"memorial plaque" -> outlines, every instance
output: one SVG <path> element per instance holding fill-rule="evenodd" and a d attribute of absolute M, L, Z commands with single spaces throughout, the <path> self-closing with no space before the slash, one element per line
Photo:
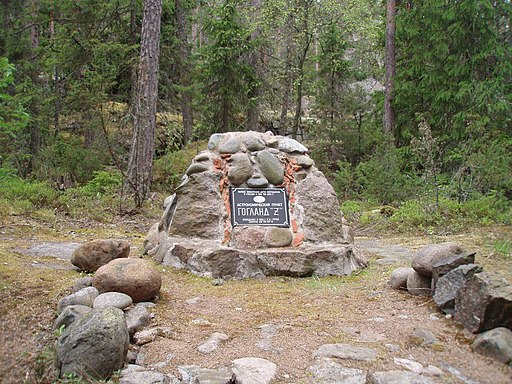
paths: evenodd
<path fill-rule="evenodd" d="M 254 225 L 284 227 L 290 227 L 287 192 L 284 188 L 253 189 L 249 188 L 230 188 L 231 222 L 233 227 L 243 225 Z"/>

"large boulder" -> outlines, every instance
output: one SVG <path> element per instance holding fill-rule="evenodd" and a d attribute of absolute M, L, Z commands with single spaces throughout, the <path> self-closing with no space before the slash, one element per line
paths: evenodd
<path fill-rule="evenodd" d="M 118 258 L 125 258 L 129 256 L 130 250 L 130 244 L 128 241 L 119 239 L 96 239 L 87 242 L 78 247 L 73 253 L 71 259 L 71 263 L 78 268 L 84 271 L 94 272 L 100 267 L 108 263 L 112 260 Z"/>
<path fill-rule="evenodd" d="M 60 377 L 64 377 L 68 372 L 88 379 L 108 379 L 114 371 L 122 368 L 128 350 L 129 338 L 123 311 L 117 308 L 109 307 L 98 311 L 94 310 L 83 315 L 69 326 L 58 339 L 57 346 L 57 366 Z"/>
<path fill-rule="evenodd" d="M 131 258 L 125 258 L 123 259 L 115 259 L 108 264 L 99 268 L 95 274 L 93 281 L 93 285 L 100 293 L 109 292 L 119 292 L 127 294 L 132 298 L 133 302 L 150 301 L 159 293 L 162 281 L 160 272 L 156 270 L 153 264 L 148 260 Z"/>
<path fill-rule="evenodd" d="M 443 259 L 462 252 L 462 250 L 459 245 L 449 242 L 436 244 L 431 244 L 419 249 L 417 253 L 413 257 L 411 265 L 413 269 L 415 269 L 417 273 L 424 276 L 431 277 L 433 272 L 433 268 L 434 264 Z"/>
<path fill-rule="evenodd" d="M 501 327 L 512 329 L 512 286 L 503 278 L 498 275 L 484 272 L 475 275 L 470 279 L 459 289 L 458 294 L 455 300 L 455 319 L 459 321 L 471 332 L 476 333 L 490 330 L 494 328 Z"/>
<path fill-rule="evenodd" d="M 480 266 L 473 264 L 469 264 L 467 265 L 462 265 L 440 277 L 437 282 L 433 297 L 434 301 L 439 308 L 441 310 L 445 313 L 453 314 L 455 310 L 455 298 L 457 297 L 459 289 L 475 274 L 482 272 L 482 268 Z"/>

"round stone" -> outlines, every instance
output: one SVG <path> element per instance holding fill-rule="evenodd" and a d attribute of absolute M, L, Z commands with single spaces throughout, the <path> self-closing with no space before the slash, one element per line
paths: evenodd
<path fill-rule="evenodd" d="M 280 161 L 273 155 L 267 150 L 262 151 L 258 152 L 257 157 L 261 172 L 266 179 L 273 185 L 281 185 L 284 181 L 284 168 Z"/>
<path fill-rule="evenodd" d="M 125 259 L 117 259 L 98 269 L 93 279 L 93 285 L 100 293 L 109 292 L 119 292 L 127 294 L 132 298 L 133 302 L 148 301 L 153 299 L 158 293 L 161 287 L 161 274 L 154 267 L 150 261 L 142 259 L 127 258 Z"/>
<path fill-rule="evenodd" d="M 228 135 L 219 143 L 218 148 L 218 152 L 222 154 L 233 154 L 239 151 L 241 147 L 241 141 L 239 137 L 237 136 L 232 135 Z"/>
<path fill-rule="evenodd" d="M 398 290 L 403 289 L 407 289 L 407 279 L 410 273 L 414 272 L 414 269 L 405 267 L 401 267 L 394 270 L 393 270 L 390 277 L 389 284 L 392 289 Z"/>
<path fill-rule="evenodd" d="M 310 158 L 311 157 L 304 155 L 302 155 L 297 157 L 297 164 L 303 168 L 309 168 L 315 164 L 314 160 Z"/>
<path fill-rule="evenodd" d="M 293 237 L 291 231 L 287 228 L 272 227 L 267 229 L 264 240 L 266 245 L 269 247 L 285 247 L 290 245 L 292 241 Z"/>
<path fill-rule="evenodd" d="M 121 309 L 125 309 L 133 304 L 132 298 L 128 295 L 123 293 L 117 292 L 107 292 L 101 294 L 97 296 L 93 303 L 93 309 L 102 309 L 108 307 L 115 307 Z"/>
<path fill-rule="evenodd" d="M 94 272 L 100 267 L 117 258 L 124 258 L 128 257 L 130 250 L 130 244 L 128 241 L 119 239 L 94 239 L 83 244 L 74 251 L 71 258 L 71 263 L 81 270 Z"/>
<path fill-rule="evenodd" d="M 247 186 L 251 188 L 264 188 L 268 186 L 268 184 L 269 184 L 267 179 L 263 177 L 253 177 L 248 180 L 247 181 Z"/>
<path fill-rule="evenodd" d="M 224 137 L 224 134 L 217 133 L 212 135 L 211 134 L 207 147 L 209 150 L 213 150 L 218 147 L 219 143 L 221 142 Z"/>
<path fill-rule="evenodd" d="M 408 273 L 407 280 L 407 288 L 408 292 L 412 295 L 419 296 L 429 296 L 431 293 L 431 278 L 419 274 L 415 271 Z"/>
<path fill-rule="evenodd" d="M 263 140 L 259 137 L 258 137 L 256 132 L 246 132 L 244 136 L 243 141 L 248 151 L 257 151 L 261 150 L 265 148 L 265 144 Z"/>
<path fill-rule="evenodd" d="M 253 167 L 249 158 L 246 153 L 238 153 L 231 156 L 231 159 L 228 171 L 228 177 L 230 182 L 235 186 L 239 186 L 243 183 L 250 178 L 253 172 Z"/>

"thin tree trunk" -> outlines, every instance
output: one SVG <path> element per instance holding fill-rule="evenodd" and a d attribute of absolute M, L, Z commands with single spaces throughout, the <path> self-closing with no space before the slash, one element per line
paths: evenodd
<path fill-rule="evenodd" d="M 247 113 L 247 125 L 246 130 L 259 131 L 260 102 L 261 92 L 260 86 L 256 84 L 253 84 L 248 96 L 249 96 L 249 105 Z M 254 49 L 249 54 L 249 58 L 248 63 L 258 78 L 261 76 L 261 67 L 260 63 L 261 57 L 261 53 Z M 260 11 L 262 0 L 251 0 L 251 8 L 256 12 Z M 255 40 L 260 36 L 261 32 L 260 26 L 256 28 L 251 34 L 251 41 Z"/>
<path fill-rule="evenodd" d="M 188 68 L 188 62 L 190 54 L 190 46 L 188 41 L 187 26 L 187 20 L 184 8 L 183 0 L 178 0 L 176 3 L 176 8 L 175 12 L 177 24 L 177 35 L 180 42 L 179 52 L 180 60 L 181 104 L 183 124 L 183 144 L 186 145 L 192 140 L 193 124 L 192 94 L 189 88 L 190 86 L 190 72 Z"/>
<path fill-rule="evenodd" d="M 142 25 L 140 59 L 138 75 L 138 82 L 134 108 L 134 126 L 128 166 L 128 172 L 129 184 L 133 191 L 136 206 L 140 208 L 149 194 L 151 183 L 152 165 L 155 143 L 156 118 L 158 95 L 158 84 L 160 28 L 162 8 L 162 0 L 144 0 L 144 12 Z"/>
<path fill-rule="evenodd" d="M 396 8 L 396 0 L 387 0 L 386 27 L 386 60 L 385 64 L 386 70 L 386 77 L 384 101 L 383 128 L 385 133 L 391 136 L 393 135 L 393 131 L 395 120 L 393 105 L 394 89 L 394 84 L 396 69 L 395 46 L 396 22 L 395 24 Z"/>
<path fill-rule="evenodd" d="M 285 34 L 286 36 L 285 45 L 285 59 L 284 82 L 283 102 L 281 107 L 279 131 L 278 134 L 282 134 L 286 133 L 287 129 L 287 118 L 288 110 L 290 103 L 290 98 L 292 83 L 291 75 L 292 59 L 292 34 L 293 14 L 290 12 L 287 18 Z"/>

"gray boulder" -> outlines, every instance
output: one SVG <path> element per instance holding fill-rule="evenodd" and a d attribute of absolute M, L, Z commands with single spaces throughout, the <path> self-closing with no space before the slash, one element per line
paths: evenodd
<path fill-rule="evenodd" d="M 108 264 L 99 268 L 96 273 L 93 280 L 93 285 L 100 293 L 109 292 L 119 292 L 124 293 L 130 296 L 134 302 L 148 301 L 154 299 L 159 292 L 161 287 L 161 274 L 156 269 L 150 261 L 142 259 L 126 258 L 122 259 L 117 259 L 112 261 Z"/>
<path fill-rule="evenodd" d="M 390 371 L 375 372 L 369 375 L 369 384 L 430 384 L 435 384 L 434 380 L 430 378 L 411 371 L 405 371 L 396 370 Z"/>
<path fill-rule="evenodd" d="M 71 263 L 81 270 L 93 272 L 102 266 L 117 258 L 123 258 L 128 257 L 130 250 L 130 244 L 128 241 L 119 239 L 94 239 L 83 244 L 74 251 L 71 258 Z"/>
<path fill-rule="evenodd" d="M 250 358 L 243 358 L 232 361 L 232 370 L 236 378 L 236 384 L 270 384 L 274 379 L 276 374 L 277 368 L 276 364 L 265 359 L 248 357 Z"/>
<path fill-rule="evenodd" d="M 433 297 L 434 301 L 441 311 L 448 314 L 453 314 L 455 311 L 455 299 L 459 290 L 474 274 L 482 272 L 482 268 L 480 266 L 473 264 L 469 264 L 467 265 L 462 265 L 443 275 L 437 282 Z"/>
<path fill-rule="evenodd" d="M 460 289 L 455 301 L 455 319 L 460 322 L 471 332 L 475 333 L 490 330 L 494 328 L 501 327 L 512 329 L 512 286 L 504 279 L 498 275 L 484 272 L 476 274 L 463 285 Z"/>
<path fill-rule="evenodd" d="M 55 330 L 60 329 L 62 326 L 67 327 L 72 323 L 85 314 L 93 310 L 91 307 L 82 305 L 70 305 L 66 306 L 54 322 L 52 329 Z"/>
<path fill-rule="evenodd" d="M 365 371 L 358 369 L 350 368 L 342 366 L 339 362 L 329 358 L 323 358 L 315 360 L 308 370 L 311 376 L 311 383 L 318 384 L 367 384 L 367 375 Z"/>
<path fill-rule="evenodd" d="M 434 244 L 428 245 L 420 249 L 413 257 L 411 265 L 413 269 L 415 269 L 417 273 L 431 278 L 433 271 L 433 265 L 442 259 L 447 258 L 455 254 L 461 253 L 462 249 L 457 244 L 448 242 L 446 243 Z"/>
<path fill-rule="evenodd" d="M 69 326 L 57 340 L 57 367 L 61 378 L 67 373 L 73 373 L 81 377 L 96 379 L 108 379 L 114 371 L 122 368 L 128 350 L 129 338 L 123 311 L 117 308 L 110 307 L 98 311 L 94 310 L 85 314 Z"/>
<path fill-rule="evenodd" d="M 251 161 L 246 153 L 238 153 L 231 156 L 228 168 L 228 178 L 231 183 L 235 186 L 239 186 L 243 183 L 247 181 L 253 174 L 253 167 Z"/>
<path fill-rule="evenodd" d="M 506 364 L 512 365 L 512 330 L 505 328 L 499 327 L 483 333 L 477 336 L 471 347 L 473 351 L 485 356 L 492 358 Z"/>
<path fill-rule="evenodd" d="M 408 292 L 412 295 L 419 296 L 429 296 L 431 293 L 431 278 L 420 274 L 415 271 L 413 271 L 408 274 L 407 279 L 407 288 Z"/>
<path fill-rule="evenodd" d="M 280 161 L 272 154 L 268 150 L 258 151 L 257 156 L 256 156 L 259 164 L 260 170 L 263 176 L 272 184 L 276 186 L 281 185 L 284 181 L 284 168 Z"/>
<path fill-rule="evenodd" d="M 108 292 L 100 294 L 96 297 L 93 303 L 93 309 L 102 309 L 108 307 L 114 307 L 122 309 L 126 309 L 133 304 L 133 300 L 130 296 L 123 293 L 117 292 Z"/>
<path fill-rule="evenodd" d="M 407 289 L 407 279 L 409 275 L 410 274 L 414 272 L 414 268 L 400 267 L 392 271 L 392 272 L 390 276 L 389 283 L 388 283 L 391 288 L 397 290 L 403 289 Z"/>
<path fill-rule="evenodd" d="M 94 300 L 99 294 L 98 290 L 93 287 L 88 287 L 80 290 L 74 293 L 63 298 L 59 301 L 57 310 L 59 314 L 64 310 L 64 308 L 70 305 L 82 305 L 87 306 L 92 308 Z"/>

